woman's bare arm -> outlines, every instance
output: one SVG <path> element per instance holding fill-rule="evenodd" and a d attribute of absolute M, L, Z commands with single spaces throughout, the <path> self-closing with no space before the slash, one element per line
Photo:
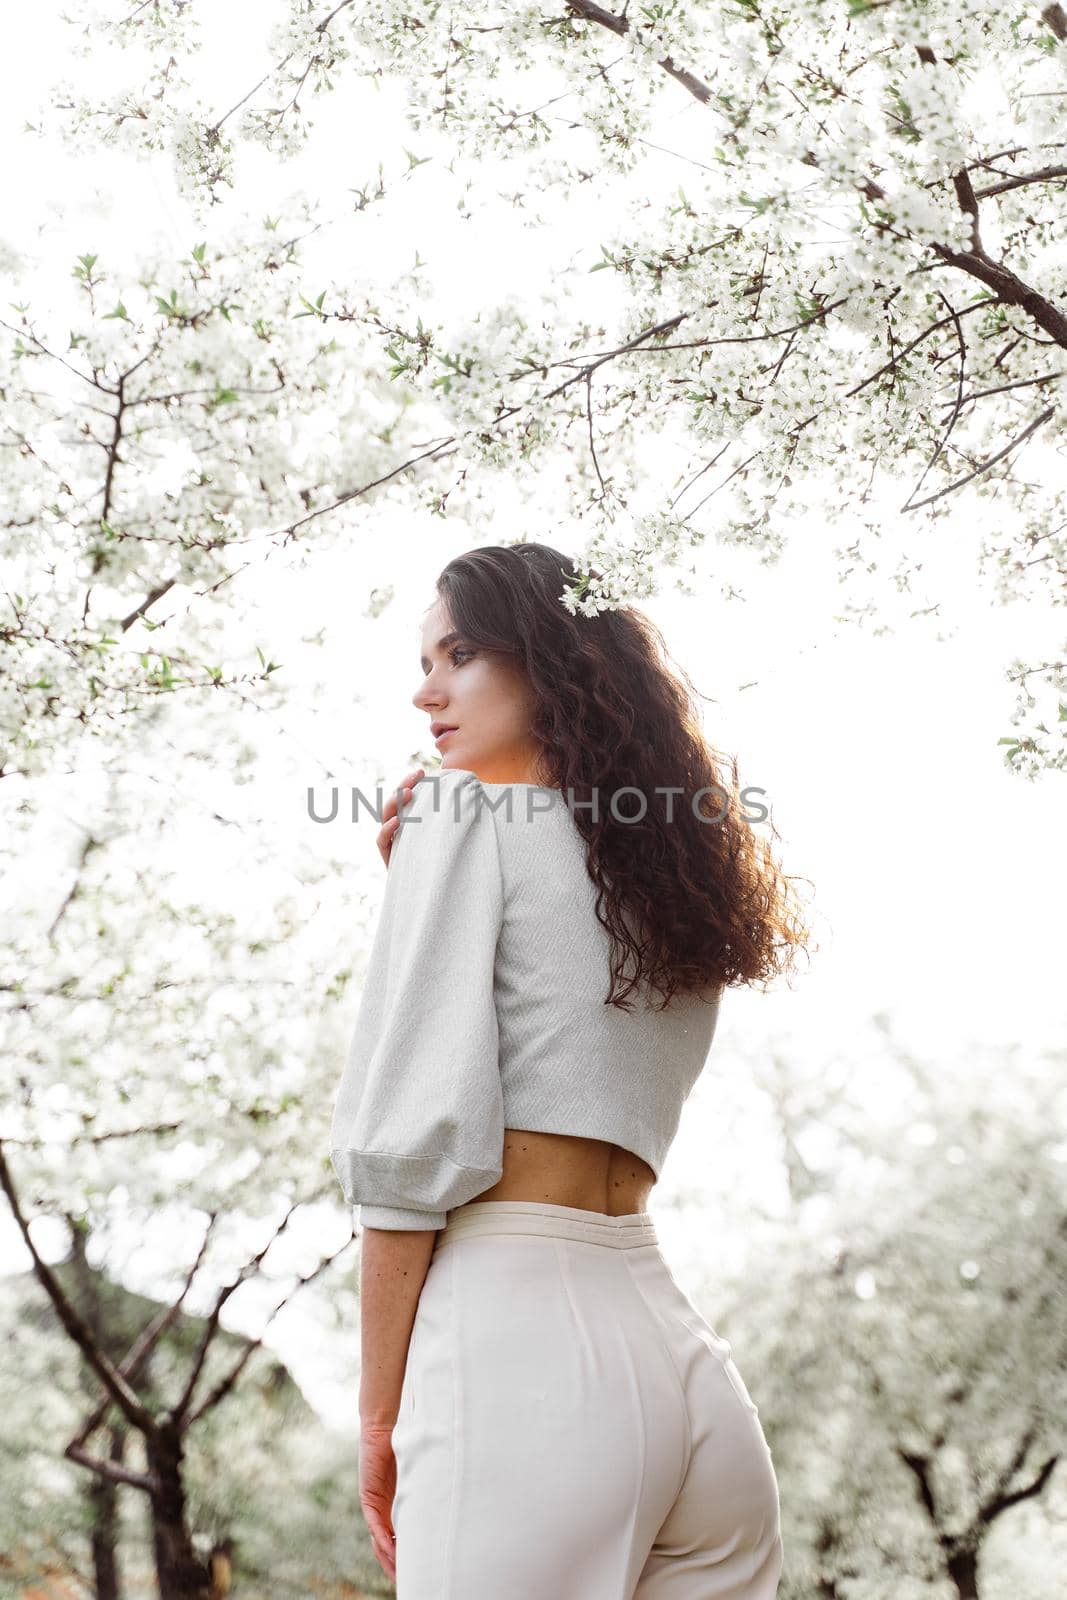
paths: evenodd
<path fill-rule="evenodd" d="M 361 1255 L 361 1369 L 359 1413 L 362 1424 L 392 1425 L 397 1419 L 409 1344 L 420 1294 L 429 1267 L 436 1230 L 396 1230 L 367 1227 L 362 1232 Z"/>
<path fill-rule="evenodd" d="M 361 1505 L 377 1558 L 386 1574 L 395 1582 L 395 1533 L 392 1516 L 398 1473 L 392 1441 L 399 1414 L 399 1405 L 415 1313 L 431 1257 L 435 1230 L 381 1230 L 370 1227 L 363 1229 L 361 1251 L 361 1346 L 359 1483 Z"/>

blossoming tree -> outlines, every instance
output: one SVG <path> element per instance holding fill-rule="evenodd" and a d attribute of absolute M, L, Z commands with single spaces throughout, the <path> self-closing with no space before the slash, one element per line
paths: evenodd
<path fill-rule="evenodd" d="M 583 0 L 541 5 L 335 3 L 290 0 L 270 39 L 273 67 L 214 108 L 201 105 L 185 73 L 198 39 L 190 5 L 77 7 L 90 52 L 136 42 L 145 70 L 110 97 L 60 93 L 52 113 L 68 137 L 171 151 L 183 186 L 206 204 L 224 190 L 248 141 L 286 156 L 313 136 L 316 96 L 381 81 L 401 86 L 412 128 L 435 149 L 420 179 L 440 183 L 450 161 L 468 180 L 458 203 L 529 207 L 531 227 L 559 227 L 559 278 L 536 298 L 504 284 L 490 305 L 462 322 L 426 315 L 427 279 L 417 268 L 370 301 L 340 278 L 303 301 L 325 337 L 360 330 L 375 373 L 386 370 L 426 432 L 395 431 L 386 450 L 341 482 L 348 499 L 391 493 L 490 524 L 497 477 L 533 494 L 559 484 L 561 508 L 590 527 L 584 560 L 605 574 L 561 598 L 590 610 L 648 592 L 658 573 L 701 544 L 737 545 L 772 564 L 817 501 L 822 528 L 838 530 L 840 574 L 882 596 L 911 587 L 937 534 L 973 542 L 976 569 L 1002 600 L 1062 594 L 1066 522 L 1060 421 L 1067 335 L 1067 285 L 1061 222 L 1067 14 L 1059 3 L 996 10 L 978 0 L 802 0 L 788 6 L 745 0 L 698 6 L 674 0 L 618 11 Z M 1019 701 L 1005 757 L 1024 774 L 1063 764 L 1063 659 L 1012 661 Z M 666 105 L 684 120 L 689 153 L 678 152 L 682 188 L 650 192 L 640 181 L 651 129 Z M 544 209 L 585 186 L 617 188 L 617 224 L 610 239 L 583 237 L 581 219 Z M 476 182 L 485 163 L 503 161 L 513 183 Z M 316 515 L 337 501 L 308 475 Z M 863 617 L 877 601 L 865 595 L 842 612 Z M 357 205 L 382 197 L 363 187 Z"/>

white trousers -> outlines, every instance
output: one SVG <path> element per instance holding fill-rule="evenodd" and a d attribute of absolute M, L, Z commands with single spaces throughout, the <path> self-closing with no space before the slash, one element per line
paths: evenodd
<path fill-rule="evenodd" d="M 398 1469 L 394 1512 L 397 1600 L 775 1600 L 783 1559 L 777 1479 L 758 1414 L 725 1340 L 704 1319 L 670 1274 L 648 1212 L 611 1217 L 585 1209 L 523 1201 L 476 1201 L 454 1208 L 437 1239 L 418 1305 L 393 1442 Z"/>

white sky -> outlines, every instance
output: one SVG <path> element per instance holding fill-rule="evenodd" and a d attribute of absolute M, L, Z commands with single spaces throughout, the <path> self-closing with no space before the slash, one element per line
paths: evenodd
<path fill-rule="evenodd" d="M 922 1057 L 964 1062 L 970 1043 L 1051 1047 L 1065 1038 L 1063 778 L 1026 782 L 1007 774 L 995 739 L 1006 732 L 1013 695 L 1001 676 L 1004 663 L 1057 638 L 1052 608 L 995 605 L 974 583 L 973 531 L 952 517 L 925 533 L 924 576 L 943 613 L 881 636 L 832 621 L 841 601 L 813 486 L 812 515 L 778 569 L 765 571 L 740 553 L 704 549 L 701 562 L 745 591 L 744 604 L 667 594 L 646 604 L 695 684 L 718 702 L 703 712 L 713 742 L 738 756 L 741 781 L 766 789 L 787 870 L 814 879 L 821 948 L 812 973 L 771 997 L 735 992 L 728 996 L 706 1076 L 652 1201 L 666 1246 L 683 1280 L 706 1249 L 666 1207 L 672 1194 L 715 1187 L 710 1161 L 720 1094 L 753 1105 L 747 1165 L 755 1184 L 775 1170 L 772 1134 L 742 1074 L 773 1047 L 810 1068 L 863 1057 L 872 1013 L 890 1011 L 898 1036 Z M 410 697 L 418 683 L 418 629 L 438 569 L 472 541 L 454 522 L 418 528 L 409 514 L 394 518 L 392 534 L 315 557 L 297 585 L 278 569 L 247 578 L 296 635 L 325 625 L 332 660 L 353 693 L 288 727 L 357 784 L 370 785 L 379 760 L 400 774 L 412 748 L 434 754 Z M 41 254 L 34 304 L 61 300 L 75 254 L 88 248 L 120 258 L 157 230 L 182 252 L 208 233 L 171 192 L 165 164 L 52 152 L 18 133 L 53 79 L 85 70 L 67 55 L 56 4 L 19 12 L 19 46 L 0 61 L 0 134 L 5 152 L 0 244 Z M 471 224 L 456 223 L 450 202 L 433 211 L 435 186 L 424 167 L 406 239 L 392 211 L 374 263 L 386 276 L 432 239 L 449 304 L 478 304 L 503 268 L 533 284 L 559 257 L 557 230 L 481 229 L 473 252 Z M 357 79 L 309 107 L 328 127 L 337 191 L 372 177 L 380 144 L 388 173 L 403 171 L 400 142 L 421 151 L 425 143 L 398 133 L 384 97 Z M 332 1425 L 353 1425 L 355 1395 L 308 1318 L 293 1314 L 272 1340 Z M 204 98 L 228 106 L 260 73 L 246 20 L 266 11 L 243 1 L 211 10 L 223 52 L 203 58 Z M 256 216 L 281 194 L 316 181 L 310 154 L 279 169 L 270 159 L 252 158 L 237 200 Z M 314 836 L 299 791 L 276 794 L 280 839 L 290 827 Z M 362 620 L 368 595 L 384 583 L 396 585 L 394 604 L 377 623 Z M 322 236 L 322 269 L 341 275 L 345 247 L 342 229 Z M 366 867 L 373 845 L 367 830 L 351 829 L 351 842 L 327 841 Z M 679 138 L 701 111 L 681 95 L 669 114 Z M 108 197 L 110 218 L 88 224 L 95 190 Z M 542 537 L 577 554 L 580 544 L 554 527 Z M 682 181 L 674 164 L 662 158 L 665 193 Z M 894 603 L 894 617 L 929 602 L 914 594 Z M 8 1247 L 8 1270 L 25 1267 L 22 1251 Z"/>

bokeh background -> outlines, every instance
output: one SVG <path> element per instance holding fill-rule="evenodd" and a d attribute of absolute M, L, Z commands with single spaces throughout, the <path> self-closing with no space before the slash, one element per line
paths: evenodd
<path fill-rule="evenodd" d="M 607 431 L 624 495 L 594 504 L 580 432 L 529 470 L 464 434 L 443 475 L 434 461 L 347 501 L 343 496 L 456 428 L 448 387 L 398 400 L 395 371 L 366 342 L 367 306 L 387 324 L 398 284 L 425 327 L 507 326 L 517 306 L 549 346 L 556 328 L 626 322 L 625 276 L 591 268 L 634 205 L 668 206 L 709 151 L 706 106 L 662 74 L 625 160 L 556 186 L 545 176 L 554 141 L 608 114 L 542 69 L 559 114 L 524 154 L 454 145 L 449 120 L 412 122 L 411 78 L 340 62 L 331 89 L 304 99 L 302 135 L 241 139 L 221 184 L 208 188 L 168 104 L 226 108 L 270 72 L 283 41 L 330 10 L 230 0 L 196 16 L 200 49 L 189 51 L 182 7 L 42 7 L 21 14 L 2 71 L 5 536 L 0 1003 L 3 1031 L 0 1594 L 98 1597 L 193 1593 L 187 1573 L 161 1581 L 144 1430 L 115 1403 L 83 1438 L 110 1376 L 163 1320 L 131 1382 L 147 1416 L 174 1405 L 197 1373 L 182 1470 L 184 1530 L 212 1597 L 388 1595 L 361 1519 L 357 1483 L 358 1241 L 329 1166 L 326 1131 L 384 879 L 369 817 L 349 821 L 346 801 L 437 757 L 415 707 L 420 620 L 444 562 L 473 545 L 536 538 L 578 556 L 631 539 L 678 481 L 679 427 Z M 766 1430 L 780 1479 L 786 1554 L 781 1600 L 1053 1600 L 1067 1556 L 1063 1415 L 1067 1390 L 1063 753 L 1054 719 L 1043 760 L 1027 759 L 1011 663 L 1055 659 L 1063 593 L 1048 567 L 1011 597 L 977 559 L 983 537 L 1034 515 L 1010 497 L 950 502 L 931 524 L 897 517 L 896 436 L 886 429 L 881 544 L 849 560 L 850 514 L 837 477 L 808 473 L 774 561 L 757 539 L 717 539 L 715 506 L 640 603 L 699 690 L 707 734 L 766 795 L 785 868 L 810 880 L 817 951 L 807 972 L 769 993 L 732 992 L 651 1207 L 677 1278 L 731 1343 Z M 218 321 L 175 325 L 192 264 L 220 251 L 217 283 L 245 258 L 243 327 L 285 277 L 291 316 L 272 346 L 291 409 L 276 413 L 261 369 L 225 421 L 240 337 Z M 122 448 L 108 450 L 113 376 L 173 290 L 167 374 L 208 395 L 197 420 L 161 400 L 126 413 Z M 361 327 L 316 320 L 316 297 L 345 283 Z M 104 25 L 155 11 L 156 34 L 120 49 Z M 1063 463 L 1048 442 L 1026 461 L 1052 494 Z M 653 78 L 616 35 L 601 65 Z M 682 7 L 641 15 L 679 31 Z M 361 45 L 379 13 L 357 6 Z"/>

